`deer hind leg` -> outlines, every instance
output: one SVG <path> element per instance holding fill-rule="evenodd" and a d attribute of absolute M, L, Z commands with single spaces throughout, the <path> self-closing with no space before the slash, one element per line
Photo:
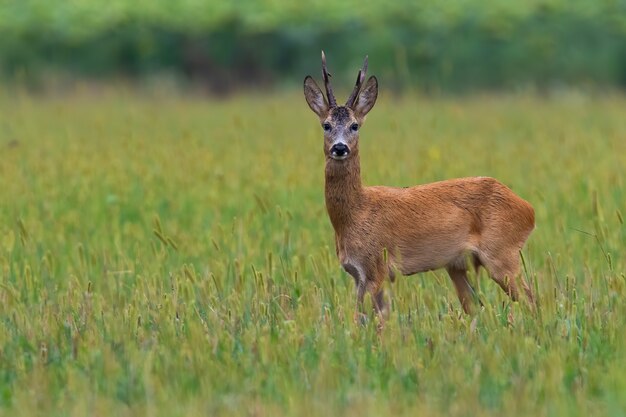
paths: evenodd
<path fill-rule="evenodd" d="M 465 268 L 451 267 L 446 268 L 446 269 L 454 285 L 463 309 L 467 314 L 471 315 L 474 295 L 474 291 L 467 278 L 467 272 Z"/>
<path fill-rule="evenodd" d="M 519 298 L 519 293 L 518 284 L 520 284 L 532 306 L 534 306 L 534 295 L 528 284 L 520 273 L 520 263 L 519 254 L 517 249 L 513 249 L 506 252 L 500 253 L 498 257 L 481 256 L 480 260 L 489 272 L 492 279 L 516 302 Z"/>

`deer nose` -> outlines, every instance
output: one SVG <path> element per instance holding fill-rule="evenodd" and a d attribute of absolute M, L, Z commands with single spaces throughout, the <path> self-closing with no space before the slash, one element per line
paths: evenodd
<path fill-rule="evenodd" d="M 330 152 L 331 156 L 336 159 L 343 159 L 347 157 L 350 151 L 347 145 L 343 143 L 336 143 L 331 147 Z"/>

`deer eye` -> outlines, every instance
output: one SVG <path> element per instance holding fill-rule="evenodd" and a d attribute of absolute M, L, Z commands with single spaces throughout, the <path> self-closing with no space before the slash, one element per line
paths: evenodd
<path fill-rule="evenodd" d="M 331 126 L 330 123 L 326 123 L 328 122 L 324 123 L 323 122 L 323 127 L 324 131 L 328 132 L 331 130 Z"/>
<path fill-rule="evenodd" d="M 350 127 L 351 130 L 356 132 L 357 131 L 359 127 L 357 123 L 353 123 Z"/>

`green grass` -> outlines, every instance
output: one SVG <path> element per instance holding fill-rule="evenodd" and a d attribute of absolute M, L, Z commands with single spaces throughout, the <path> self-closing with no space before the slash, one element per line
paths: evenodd
<path fill-rule="evenodd" d="M 513 304 L 484 273 L 475 278 L 486 307 L 473 318 L 463 315 L 451 283 L 443 271 L 401 278 L 392 286 L 392 314 L 380 336 L 373 321 L 363 328 L 353 322 L 354 285 L 335 260 L 333 233 L 324 208 L 322 139 L 320 126 L 298 92 L 271 97 L 245 96 L 222 102 L 198 98 L 150 96 L 116 90 L 45 97 L 5 93 L 0 99 L 0 414 L 15 415 L 334 416 L 626 415 L 626 226 L 626 122 L 624 97 L 563 97 L 499 96 L 446 99 L 407 98 L 397 101 L 384 92 L 361 132 L 362 169 L 365 184 L 408 185 L 461 176 L 488 175 L 496 177 L 534 205 L 538 224 L 524 251 L 527 275 L 538 290 L 540 309 L 534 316 L 524 304 Z"/>

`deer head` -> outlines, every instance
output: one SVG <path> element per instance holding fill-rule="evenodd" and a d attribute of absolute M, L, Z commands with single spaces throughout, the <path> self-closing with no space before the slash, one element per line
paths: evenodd
<path fill-rule="evenodd" d="M 335 99 L 330 81 L 331 75 L 327 70 L 325 55 L 322 50 L 322 72 L 327 98 L 325 98 L 320 88 L 311 76 L 304 77 L 304 94 L 307 102 L 312 111 L 317 114 L 324 132 L 324 150 L 326 157 L 338 161 L 345 160 L 358 149 L 359 130 L 364 121 L 367 114 L 375 104 L 378 92 L 378 85 L 376 77 L 371 76 L 363 87 L 363 82 L 367 71 L 368 57 L 365 58 L 363 67 L 359 70 L 354 88 L 345 105 L 338 106 Z"/>

